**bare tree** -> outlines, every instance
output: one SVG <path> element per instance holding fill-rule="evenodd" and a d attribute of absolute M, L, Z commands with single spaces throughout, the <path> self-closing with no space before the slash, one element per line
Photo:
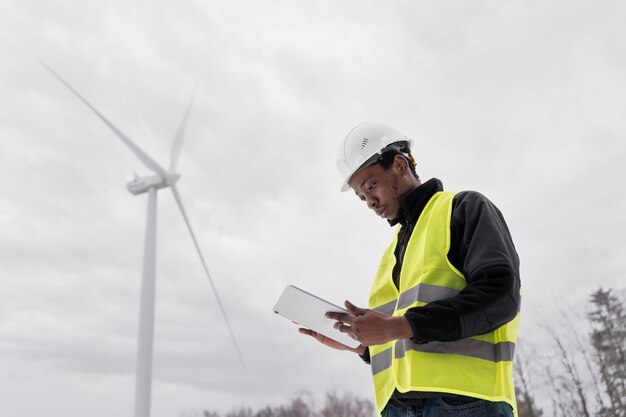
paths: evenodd
<path fill-rule="evenodd" d="M 287 406 L 282 406 L 275 408 L 275 414 L 272 416 L 281 417 L 315 417 L 315 405 L 313 400 L 309 393 L 305 392 L 301 392 L 296 396 L 292 398 Z"/>
<path fill-rule="evenodd" d="M 544 373 L 551 388 L 552 409 L 554 417 L 594 417 L 592 403 L 589 399 L 588 383 L 581 373 L 578 364 L 585 362 L 584 358 L 585 352 L 577 348 L 576 340 L 580 339 L 577 328 L 575 315 L 560 309 L 561 323 L 557 326 L 547 320 L 542 320 L 542 326 L 547 332 L 553 343 L 553 352 L 549 357 L 549 362 L 544 364 Z"/>
<path fill-rule="evenodd" d="M 566 396 L 570 399 L 573 413 L 572 416 L 591 417 L 591 415 L 588 404 L 587 393 L 576 362 L 571 353 L 566 348 L 562 340 L 556 335 L 554 335 L 554 341 L 561 357 L 560 360 L 563 367 L 566 371 L 562 379 L 563 390 Z"/>
<path fill-rule="evenodd" d="M 254 412 L 249 408 L 242 408 L 234 409 L 228 412 L 224 417 L 365 417 L 374 415 L 374 407 L 372 402 L 368 399 L 360 398 L 349 393 L 346 393 L 340 396 L 333 392 L 327 393 L 325 405 L 318 411 L 312 396 L 307 392 L 303 391 L 295 395 L 287 404 L 275 406 L 267 406 Z M 220 417 L 222 416 L 214 411 L 204 411 L 204 417 Z"/>
<path fill-rule="evenodd" d="M 326 397 L 326 403 L 320 414 L 321 417 L 353 417 L 370 416 L 374 415 L 374 408 L 373 404 L 369 399 L 359 398 L 349 393 L 347 393 L 340 397 L 334 392 L 329 392 Z"/>
<path fill-rule="evenodd" d="M 605 388 L 609 403 L 600 410 L 600 417 L 626 417 L 626 315 L 624 297 L 618 297 L 611 289 L 607 290 L 600 288 L 590 296 L 594 309 L 588 314 L 592 325 L 591 342 L 595 352 L 595 357 L 600 373 L 600 378 Z"/>
<path fill-rule="evenodd" d="M 519 347 L 524 345 L 521 340 L 518 340 L 515 356 L 514 370 L 514 374 L 516 390 L 518 417 L 543 417 L 543 411 L 537 406 L 532 393 L 531 366 L 524 353 Z"/>

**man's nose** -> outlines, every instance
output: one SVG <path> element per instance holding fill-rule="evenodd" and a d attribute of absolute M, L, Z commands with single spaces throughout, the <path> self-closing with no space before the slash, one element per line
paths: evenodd
<path fill-rule="evenodd" d="M 373 209 L 377 206 L 377 202 L 376 199 L 371 197 L 367 197 L 366 200 L 366 201 L 368 208 Z"/>

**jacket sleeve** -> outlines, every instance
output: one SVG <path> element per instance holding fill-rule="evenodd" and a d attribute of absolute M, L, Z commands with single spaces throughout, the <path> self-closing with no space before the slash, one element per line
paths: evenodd
<path fill-rule="evenodd" d="M 503 216 L 495 205 L 480 193 L 468 191 L 457 194 L 454 199 L 451 223 L 451 246 L 447 257 L 451 263 L 465 275 L 467 285 L 460 293 L 453 297 L 432 302 L 420 307 L 409 309 L 405 315 L 413 330 L 413 341 L 417 343 L 426 343 L 430 341 L 454 341 L 474 335 L 490 332 L 513 319 L 519 310 L 520 296 L 519 259 Z"/>
<path fill-rule="evenodd" d="M 367 346 L 363 355 L 359 355 L 362 360 L 367 364 L 371 364 L 371 359 L 369 349 Z"/>

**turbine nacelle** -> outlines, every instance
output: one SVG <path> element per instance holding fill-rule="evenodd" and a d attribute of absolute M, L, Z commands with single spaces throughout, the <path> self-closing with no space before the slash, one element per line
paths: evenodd
<path fill-rule="evenodd" d="M 173 172 L 167 173 L 165 177 L 158 174 L 144 177 L 137 177 L 126 184 L 126 187 L 131 194 L 136 195 L 147 192 L 151 188 L 159 189 L 168 187 L 176 183 L 176 181 L 180 178 L 180 174 Z"/>

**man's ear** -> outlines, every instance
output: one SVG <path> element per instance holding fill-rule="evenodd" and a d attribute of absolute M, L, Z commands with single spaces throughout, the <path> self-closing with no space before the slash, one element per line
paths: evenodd
<path fill-rule="evenodd" d="M 406 160 L 402 155 L 398 154 L 397 153 L 394 157 L 394 163 L 393 161 L 394 168 L 396 168 L 399 173 L 403 175 L 407 173 L 408 171 L 408 164 Z"/>

